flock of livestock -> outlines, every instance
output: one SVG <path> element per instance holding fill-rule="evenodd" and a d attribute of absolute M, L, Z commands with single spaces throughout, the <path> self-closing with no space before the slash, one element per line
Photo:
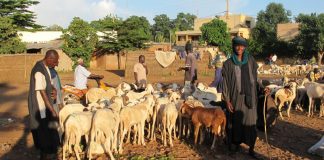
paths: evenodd
<path fill-rule="evenodd" d="M 201 83 L 198 84 L 194 92 L 190 91 L 181 91 L 177 84 L 173 84 L 165 86 L 158 84 L 154 85 L 148 84 L 146 90 L 140 93 L 131 90 L 131 85 L 123 82 L 116 87 L 105 90 L 98 88 L 92 88 L 87 92 L 86 97 L 88 105 L 86 107 L 81 104 L 66 104 L 59 113 L 60 125 L 60 133 L 63 143 L 63 159 L 65 159 L 67 153 L 75 152 L 77 159 L 81 159 L 79 155 L 82 150 L 80 146 L 81 137 L 85 136 L 87 146 L 86 151 L 88 158 L 92 158 L 93 153 L 108 153 L 111 159 L 114 159 L 112 152 L 123 153 L 123 143 L 129 143 L 131 139 L 134 144 L 145 145 L 145 136 L 151 140 L 156 140 L 156 134 L 158 130 L 161 133 L 163 145 L 167 146 L 167 142 L 172 148 L 173 144 L 173 139 L 183 135 L 188 137 L 190 134 L 191 123 L 194 127 L 195 143 L 197 143 L 197 139 L 200 126 L 209 127 L 211 131 L 214 135 L 214 139 L 211 148 L 215 148 L 216 139 L 225 136 L 226 118 L 222 108 L 210 105 L 207 99 L 214 100 L 220 99 L 221 94 L 217 92 L 215 88 L 207 87 Z M 192 93 L 193 96 L 188 96 L 185 101 L 181 97 L 184 95 L 189 95 Z"/>
<path fill-rule="evenodd" d="M 258 71 L 259 74 L 267 74 L 284 75 L 292 75 L 299 76 L 304 75 L 308 73 L 312 70 L 313 70 L 313 65 L 308 65 L 310 64 L 304 65 L 286 65 L 288 64 L 282 65 L 278 65 L 274 64 L 270 65 L 270 67 L 271 68 L 267 67 L 264 66 L 269 66 L 259 62 L 258 65 L 259 66 Z"/>
<path fill-rule="evenodd" d="M 123 144 L 132 142 L 134 144 L 145 145 L 145 139 L 155 141 L 157 133 L 161 134 L 163 145 L 172 147 L 174 138 L 189 137 L 192 133 L 194 136 L 194 142 L 196 145 L 200 134 L 200 145 L 204 136 L 203 132 L 209 132 L 213 135 L 212 150 L 217 142 L 221 142 L 225 135 L 226 117 L 222 107 L 213 105 L 212 101 L 217 102 L 221 101 L 221 93 L 217 93 L 215 88 L 206 86 L 202 83 L 198 83 L 192 90 L 185 90 L 176 84 L 164 85 L 158 83 L 153 85 L 148 83 L 146 90 L 142 92 L 135 92 L 132 85 L 124 82 L 115 87 L 105 90 L 98 88 L 90 88 L 86 95 L 86 107 L 81 104 L 66 104 L 59 113 L 60 127 L 60 136 L 63 143 L 63 159 L 67 158 L 65 154 L 74 152 L 78 160 L 80 159 L 80 153 L 84 151 L 90 160 L 94 154 L 108 153 L 111 159 L 114 159 L 113 152 L 118 153 L 123 153 Z M 288 108 L 287 112 L 289 118 L 291 106 L 294 100 L 297 104 L 297 108 L 307 108 L 307 106 L 302 106 L 302 99 L 309 98 L 309 107 L 308 115 L 311 116 L 314 108 L 312 103 L 314 98 L 320 98 L 324 103 L 324 84 L 304 80 L 298 83 L 285 78 L 282 85 L 276 85 L 272 84 L 265 86 L 260 85 L 262 89 L 267 88 L 273 96 L 281 118 L 283 119 L 281 112 L 283 106 L 287 104 Z M 87 146 L 84 148 L 80 147 L 81 137 L 85 137 Z M 320 116 L 324 116 L 324 105 L 321 106 Z M 204 130 L 200 128 L 209 128 Z"/>

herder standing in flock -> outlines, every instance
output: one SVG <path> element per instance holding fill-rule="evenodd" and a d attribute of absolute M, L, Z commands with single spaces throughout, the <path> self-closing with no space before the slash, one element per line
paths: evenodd
<path fill-rule="evenodd" d="M 233 49 L 233 53 L 231 57 L 224 62 L 222 73 L 223 77 L 223 99 L 226 103 L 227 111 L 227 136 L 229 145 L 229 149 L 234 152 L 238 151 L 241 143 L 246 143 L 249 147 L 249 153 L 251 156 L 255 156 L 254 147 L 256 141 L 257 135 L 256 127 L 257 113 L 257 68 L 257 64 L 252 56 L 246 51 L 247 43 L 244 38 L 236 37 L 232 41 Z"/>

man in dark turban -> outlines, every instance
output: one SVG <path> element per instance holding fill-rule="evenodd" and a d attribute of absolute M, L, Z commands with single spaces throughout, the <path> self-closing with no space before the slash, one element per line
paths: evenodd
<path fill-rule="evenodd" d="M 223 99 L 226 103 L 227 113 L 227 136 L 230 150 L 236 152 L 239 148 L 241 143 L 246 143 L 249 147 L 249 153 L 251 156 L 255 156 L 254 149 L 255 144 L 257 135 L 256 129 L 257 111 L 257 64 L 252 56 L 246 51 L 247 44 L 246 40 L 240 37 L 236 37 L 232 40 L 233 50 L 233 54 L 229 59 L 224 62 L 222 71 L 223 81 L 223 92 L 222 90 Z"/>

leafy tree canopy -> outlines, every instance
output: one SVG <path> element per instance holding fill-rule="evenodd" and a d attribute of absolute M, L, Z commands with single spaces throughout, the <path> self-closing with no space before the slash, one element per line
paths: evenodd
<path fill-rule="evenodd" d="M 163 42 L 167 39 L 169 39 L 172 25 L 172 23 L 169 17 L 165 14 L 161 14 L 154 17 L 154 22 L 155 22 L 152 28 L 154 37 L 154 39 L 156 42 L 158 37 L 159 41 L 159 42 Z"/>
<path fill-rule="evenodd" d="M 14 25 L 13 26 L 13 22 L 10 18 L 6 17 L 0 17 L 0 54 L 9 54 L 20 53 L 24 52 L 26 48 L 25 44 L 21 42 L 17 34 L 17 32 Z"/>
<path fill-rule="evenodd" d="M 176 19 L 173 21 L 173 25 L 177 30 L 182 31 L 189 30 L 193 30 L 194 24 L 194 19 L 197 18 L 195 15 L 188 13 L 184 13 L 182 12 L 178 14 Z"/>
<path fill-rule="evenodd" d="M 36 15 L 31 11 L 29 9 L 30 6 L 37 5 L 39 2 L 35 0 L 1 0 L 0 3 L 0 16 L 3 17 L 7 17 L 13 20 L 12 24 L 13 23 L 18 29 L 38 29 L 43 27 L 35 23 L 34 18 L 35 20 Z"/>
<path fill-rule="evenodd" d="M 309 15 L 304 14 L 300 14 L 296 19 L 296 22 L 300 23 L 300 33 L 298 37 L 296 39 L 297 44 L 297 48 L 306 54 L 311 55 L 309 56 L 317 55 L 317 60 L 319 65 L 321 65 L 322 58 L 324 54 L 324 13 L 317 15 L 314 13 Z"/>
<path fill-rule="evenodd" d="M 92 28 L 89 23 L 83 20 L 78 17 L 75 17 L 68 27 L 68 28 L 63 31 L 63 38 L 64 40 L 63 51 L 68 54 L 74 62 L 76 62 L 78 58 L 83 58 L 85 62 L 85 63 L 88 67 L 93 52 L 94 52 L 98 39 L 95 29 Z"/>
<path fill-rule="evenodd" d="M 220 50 L 226 53 L 227 54 L 231 54 L 231 42 L 230 35 L 227 28 L 227 24 L 223 21 L 216 18 L 211 21 L 211 22 L 203 24 L 202 28 L 201 26 L 202 36 L 202 40 L 206 41 L 208 45 L 219 46 Z"/>
<path fill-rule="evenodd" d="M 255 28 L 252 29 L 252 34 L 251 41 L 253 45 L 250 48 L 253 53 L 265 53 L 276 52 L 277 47 L 276 44 L 277 40 L 276 33 L 277 24 L 282 23 L 287 23 L 292 21 L 290 19 L 291 13 L 289 10 L 285 10 L 285 9 L 282 4 L 278 3 L 271 3 L 267 6 L 265 11 L 262 10 L 258 13 L 257 20 Z"/>

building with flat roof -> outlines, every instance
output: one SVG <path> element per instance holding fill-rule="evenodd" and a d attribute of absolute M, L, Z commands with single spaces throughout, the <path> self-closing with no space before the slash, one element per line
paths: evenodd
<path fill-rule="evenodd" d="M 225 16 L 214 17 L 226 22 L 230 33 L 232 37 L 237 36 L 241 36 L 247 39 L 250 37 L 250 32 L 253 27 L 255 27 L 255 18 L 246 15 L 240 14 L 233 14 L 228 16 L 228 17 L 224 15 Z M 187 41 L 191 41 L 194 45 L 198 45 L 198 42 L 202 34 L 200 29 L 203 24 L 211 22 L 214 18 L 196 18 L 194 21 L 194 30 L 182 31 L 178 31 L 174 34 L 176 34 L 176 45 L 180 46 L 184 46 L 185 45 Z"/>

